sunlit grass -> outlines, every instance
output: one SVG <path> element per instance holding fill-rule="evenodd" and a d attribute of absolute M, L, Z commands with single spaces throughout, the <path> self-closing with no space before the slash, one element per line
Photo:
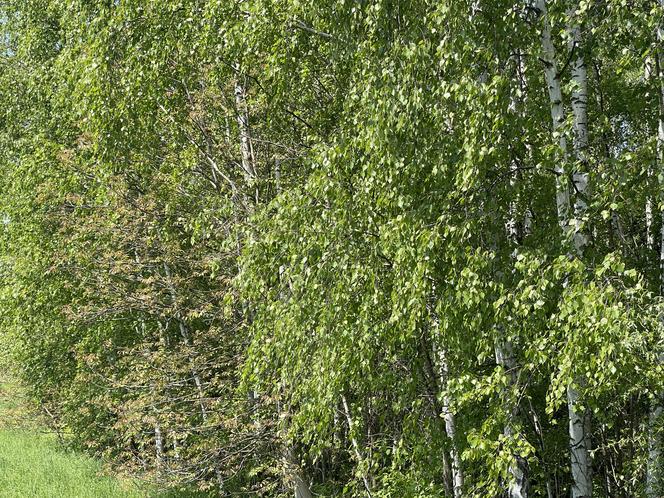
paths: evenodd
<path fill-rule="evenodd" d="M 110 497 L 141 497 L 147 495 L 132 488 L 131 483 L 124 483 L 116 479 L 102 475 L 101 465 L 93 459 L 59 449 L 54 436 L 20 429 L 0 430 L 0 497 L 14 498 L 23 497 L 101 498 Z"/>
<path fill-rule="evenodd" d="M 136 481 L 110 475 L 100 462 L 92 458 L 66 449 L 60 444 L 56 435 L 47 430 L 41 415 L 31 405 L 20 386 L 5 377 L 0 377 L 0 498 L 188 498 L 198 498 L 210 495 L 189 490 L 170 489 L 158 491 Z"/>
<path fill-rule="evenodd" d="M 118 479 L 104 474 L 100 462 L 88 457 L 65 450 L 59 445 L 55 435 L 46 431 L 38 415 L 27 402 L 21 389 L 13 383 L 3 379 L 0 383 L 0 498 L 79 498 L 144 497 L 149 495 L 132 482 Z"/>

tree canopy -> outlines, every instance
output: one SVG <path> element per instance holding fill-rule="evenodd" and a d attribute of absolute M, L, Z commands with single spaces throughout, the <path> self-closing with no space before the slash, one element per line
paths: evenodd
<path fill-rule="evenodd" d="M 196 488 L 217 496 L 523 497 L 659 497 L 664 491 L 664 0 L 338 0 L 322 2 L 287 0 L 7 0 L 1 3 L 0 114 L 0 330 L 2 353 L 69 443 L 165 486 Z"/>

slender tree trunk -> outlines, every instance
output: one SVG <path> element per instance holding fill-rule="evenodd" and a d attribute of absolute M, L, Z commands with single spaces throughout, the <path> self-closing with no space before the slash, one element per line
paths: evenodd
<path fill-rule="evenodd" d="M 460 455 L 457 445 L 456 422 L 454 413 L 451 410 L 449 397 L 446 392 L 447 381 L 449 377 L 449 370 L 447 356 L 443 346 L 434 347 L 434 353 L 437 361 L 439 382 L 442 394 L 442 413 L 445 424 L 446 433 L 450 441 L 451 471 L 452 472 L 453 492 L 454 498 L 461 498 L 463 494 L 464 478 Z"/>
<path fill-rule="evenodd" d="M 246 91 L 244 86 L 240 81 L 239 69 L 236 69 L 238 73 L 234 87 L 237 121 L 239 130 L 241 159 L 241 164 L 247 184 L 254 187 L 254 202 L 257 204 L 259 200 L 258 186 L 255 184 L 257 177 L 255 158 L 249 120 L 249 113 L 246 98 Z"/>
<path fill-rule="evenodd" d="M 450 495 L 454 497 L 454 489 L 452 476 L 452 472 L 449 455 L 444 451 L 442 456 L 443 460 L 443 478 L 445 494 L 446 497 Z M 435 414 L 438 416 L 438 413 Z"/>
<path fill-rule="evenodd" d="M 655 250 L 655 235 L 653 231 L 653 223 L 654 219 L 653 214 L 653 198 L 650 194 L 646 197 L 645 212 L 646 238 L 646 245 L 649 250 Z M 656 63 L 655 68 L 653 71 L 653 60 L 651 57 L 647 57 L 644 63 L 644 80 L 647 80 L 651 79 L 654 73 L 655 77 L 659 77 Z M 650 181 L 653 175 L 651 168 L 648 168 L 647 175 L 648 181 Z M 658 28 L 657 39 L 661 38 L 660 34 L 661 28 Z M 661 124 L 661 117 L 658 122 Z"/>
<path fill-rule="evenodd" d="M 575 166 L 572 175 L 572 181 L 574 189 L 574 214 L 575 218 L 574 235 L 574 242 L 578 255 L 582 256 L 588 242 L 587 231 L 583 227 L 583 219 L 587 211 L 588 179 L 588 160 L 587 156 L 588 142 L 588 132 L 587 109 L 588 100 L 587 71 L 583 49 L 580 28 L 575 22 L 569 29 L 571 37 L 570 50 L 574 52 L 571 73 L 573 88 L 571 99 L 571 104 L 574 121 L 574 144 Z M 573 10 L 569 15 L 573 18 Z"/>
<path fill-rule="evenodd" d="M 664 396 L 661 392 L 651 403 L 648 425 L 649 432 L 648 439 L 649 446 L 646 482 L 646 493 L 649 498 L 661 497 L 664 492 L 664 487 L 661 456 L 662 452 L 662 425 L 664 418 Z M 659 45 L 655 60 L 659 89 L 659 108 L 657 146 L 657 170 L 659 181 L 659 199 L 661 214 L 660 253 L 660 295 L 664 295 L 664 211 L 662 207 L 664 203 L 664 47 L 664 23 L 660 20 L 657 30 L 657 41 Z M 664 12 L 664 0 L 659 0 L 660 7 Z M 664 357 L 659 357 L 660 363 L 664 363 Z"/>
<path fill-rule="evenodd" d="M 555 170 L 556 180 L 556 200 L 558 219 L 563 231 L 567 234 L 569 222 L 570 201 L 568 183 L 564 165 L 567 160 L 568 152 L 566 135 L 562 130 L 565 120 L 561 84 L 555 50 L 552 39 L 550 21 L 548 17 L 546 0 L 535 0 L 535 6 L 543 22 L 541 39 L 543 54 L 544 71 L 550 102 L 550 112 L 552 120 L 553 132 L 558 137 L 560 152 L 560 160 L 556 162 Z"/>
<path fill-rule="evenodd" d="M 569 233 L 570 229 L 574 230 L 574 242 L 577 252 L 581 254 L 587 242 L 587 238 L 582 229 L 582 218 L 587 208 L 585 198 L 587 193 L 588 179 L 587 172 L 578 170 L 579 165 L 586 162 L 585 154 L 588 142 L 587 127 L 587 81 L 586 68 L 581 49 L 580 29 L 576 26 L 570 29 L 571 42 L 575 51 L 572 72 L 572 78 L 575 86 L 572 98 L 572 105 L 574 114 L 575 148 L 577 163 L 573 176 L 573 184 L 575 191 L 575 226 L 570 228 L 570 197 L 564 165 L 568 162 L 567 140 L 562 126 L 565 120 L 560 79 L 554 46 L 551 35 L 551 27 L 547 12 L 546 0 L 536 0 L 535 5 L 543 21 L 542 36 L 542 44 L 545 69 L 545 77 L 549 93 L 554 134 L 558 135 L 561 157 L 556 168 L 556 198 L 559 223 L 565 234 Z M 567 392 L 568 404 L 571 466 L 573 483 L 572 490 L 572 498 L 590 497 L 592 492 L 591 462 L 589 453 L 590 441 L 590 422 L 588 413 L 578 413 L 578 393 L 574 387 L 570 385 Z"/>
<path fill-rule="evenodd" d="M 572 498 L 586 498 L 592 496 L 592 469 L 589 451 L 590 431 L 591 431 L 589 414 L 586 409 L 581 413 L 578 412 L 578 391 L 570 386 L 567 392 L 568 401 L 570 446 L 572 481 Z"/>
<path fill-rule="evenodd" d="M 153 406 L 152 410 L 155 417 L 154 429 L 155 443 L 155 456 L 157 471 L 160 478 L 163 470 L 165 460 L 164 449 L 164 439 L 159 420 L 159 414 L 156 406 Z M 144 317 L 139 320 L 140 328 L 140 336 L 145 337 L 146 333 L 146 323 Z M 166 343 L 166 339 L 160 324 L 159 343 L 159 347 L 165 347 Z M 134 259 L 138 267 L 140 268 L 141 262 L 138 252 L 134 248 Z M 156 398 L 154 385 L 151 389 L 152 397 Z"/>
<path fill-rule="evenodd" d="M 241 160 L 241 164 L 245 174 L 248 179 L 256 179 L 256 173 L 254 159 L 253 148 L 249 124 L 249 120 L 245 89 L 238 79 L 235 84 L 234 92 L 236 105 L 237 121 L 239 129 L 240 138 Z"/>
<path fill-rule="evenodd" d="M 353 421 L 351 412 L 345 395 L 342 395 L 342 403 L 345 415 L 348 425 L 352 445 L 358 465 L 363 466 L 367 463 L 363 452 L 358 443 L 357 438 L 352 435 L 353 429 Z M 372 488 L 370 479 L 368 475 L 368 470 L 364 469 L 362 473 L 362 478 L 365 489 L 369 498 L 372 496 L 371 490 Z"/>
<path fill-rule="evenodd" d="M 505 408 L 508 413 L 506 425 L 503 429 L 503 434 L 509 439 L 520 438 L 524 436 L 514 427 L 519 425 L 520 411 L 518 401 L 510 399 L 518 378 L 518 367 L 514 355 L 514 347 L 511 341 L 507 338 L 503 326 L 498 326 L 497 335 L 494 350 L 497 364 L 502 366 L 507 374 L 509 386 L 506 395 L 506 404 Z M 513 454 L 509 470 L 510 477 L 507 490 L 509 498 L 527 498 L 529 491 L 528 462 L 519 454 Z M 511 164 L 510 186 L 513 193 L 513 198 L 509 208 L 510 213 L 506 226 L 508 247 L 512 250 L 512 257 L 516 258 L 520 236 L 520 228 L 517 218 L 518 195 L 516 194 L 517 190 L 518 171 L 516 163 Z M 517 54 L 517 78 L 520 82 L 524 73 L 523 60 L 520 54 Z M 516 98 L 512 98 L 510 107 L 512 111 L 518 114 L 522 112 L 521 102 Z"/>
<path fill-rule="evenodd" d="M 295 498 L 313 498 L 313 496 L 300 464 L 300 462 L 296 456 L 293 446 L 285 437 L 282 441 L 282 452 L 284 463 L 283 476 L 285 484 L 293 486 L 293 491 Z M 279 417 L 283 422 L 286 429 L 290 423 L 290 414 L 288 410 L 283 408 L 279 399 L 276 404 Z"/>
<path fill-rule="evenodd" d="M 155 437 L 155 452 L 157 467 L 160 471 L 163 467 L 164 459 L 164 448 L 163 437 L 160 424 L 156 421 L 154 429 Z"/>
<path fill-rule="evenodd" d="M 587 156 L 588 142 L 587 104 L 588 102 L 587 71 L 583 49 L 580 27 L 574 18 L 575 15 L 573 9 L 569 14 L 572 24 L 570 28 L 570 50 L 574 52 L 571 73 L 573 88 L 571 99 L 571 104 L 574 121 L 574 144 L 575 166 L 572 177 L 574 192 L 574 214 L 575 222 L 573 239 L 577 254 L 582 257 L 588 242 L 587 232 L 584 228 L 584 220 L 587 210 L 588 180 L 588 160 Z M 569 384 L 567 395 L 568 401 L 571 468 L 573 481 L 572 492 L 573 498 L 588 498 L 592 496 L 592 464 L 590 456 L 591 440 L 590 414 L 587 408 L 580 411 L 578 404 L 579 394 L 574 386 Z"/>
<path fill-rule="evenodd" d="M 438 396 L 445 393 L 441 385 L 444 379 L 439 372 L 439 367 L 435 365 L 436 361 L 432 359 L 431 352 L 435 355 L 437 350 L 430 341 L 423 340 L 421 344 L 421 354 L 424 360 L 424 367 L 427 379 L 427 396 L 430 400 L 431 416 L 434 420 L 442 420 L 444 429 L 447 436 L 447 427 L 443 412 L 447 413 L 450 406 L 446 406 L 444 411 Z M 445 496 L 454 496 L 454 489 L 452 467 L 450 460 L 450 453 L 448 449 L 442 451 L 442 459 L 443 469 L 442 476 L 445 492 Z M 394 441 L 394 451 L 396 451 L 398 440 L 395 434 Z M 444 404 L 449 405 L 447 399 Z"/>
<path fill-rule="evenodd" d="M 529 494 L 528 461 L 518 454 L 512 454 L 513 460 L 509 467 L 510 479 L 507 490 L 509 498 L 526 498 Z M 512 343 L 508 341 L 500 342 L 500 339 L 495 348 L 495 352 L 497 364 L 501 365 L 507 373 L 510 386 L 515 386 L 517 382 L 517 367 L 512 347 Z M 515 430 L 515 425 L 520 417 L 520 411 L 517 400 L 508 400 L 509 406 L 505 408 L 509 411 L 508 420 L 503 430 L 503 434 L 509 439 L 519 438 L 523 437 L 520 431 Z M 506 393 L 509 398 L 510 393 Z"/>
<path fill-rule="evenodd" d="M 662 474 L 661 449 L 661 424 L 663 412 L 661 399 L 658 399 L 652 403 L 649 415 L 648 426 L 649 431 L 648 438 L 648 457 L 646 481 L 646 494 L 648 498 L 657 498 L 662 496 L 661 493 L 663 488 L 661 474 Z"/>
<path fill-rule="evenodd" d="M 292 447 L 287 447 L 284 451 L 285 460 L 286 460 L 288 478 L 292 483 L 295 498 L 313 498 L 313 496 L 301 470 L 300 465 L 292 451 Z"/>
<path fill-rule="evenodd" d="M 281 162 L 280 158 L 275 160 L 274 169 L 274 174 L 275 188 L 277 195 L 281 192 Z"/>
<path fill-rule="evenodd" d="M 285 482 L 292 482 L 295 498 L 312 498 L 312 494 L 300 464 L 296 456 L 294 448 L 286 438 L 283 439 L 283 453 L 286 464 L 286 469 Z M 279 399 L 277 402 L 277 413 L 287 429 L 289 423 L 290 415 L 288 410 L 284 410 Z M 279 279 L 281 283 L 285 279 L 283 275 L 284 271 L 283 267 L 279 267 Z M 279 293 L 282 300 L 284 295 L 283 291 Z M 252 391 L 249 396 L 254 397 L 255 393 Z"/>
<path fill-rule="evenodd" d="M 294 473 L 294 492 L 295 498 L 313 498 L 312 494 L 307 483 L 304 481 L 299 473 Z"/>
<path fill-rule="evenodd" d="M 655 246 L 655 238 L 653 232 L 653 216 L 652 201 L 652 197 L 648 196 L 646 199 L 645 210 L 646 237 L 646 245 L 648 249 L 653 250 Z M 648 172 L 648 177 L 652 176 L 652 172 Z"/>
<path fill-rule="evenodd" d="M 207 421 L 207 410 L 204 401 L 205 398 L 203 386 L 198 370 L 194 364 L 193 359 L 188 355 L 187 355 L 190 365 L 190 370 L 197 390 L 201 414 L 203 421 Z M 178 325 L 181 336 L 186 347 L 190 348 L 192 345 L 191 337 L 187 325 L 179 312 L 175 311 L 175 319 Z M 177 301 L 177 294 L 172 279 L 172 275 L 169 266 L 165 261 L 163 265 L 167 279 L 167 283 L 173 304 L 175 305 Z"/>
<path fill-rule="evenodd" d="M 173 452 L 173 456 L 176 461 L 180 461 L 180 454 L 179 445 L 177 439 L 177 434 L 173 434 L 172 441 Z"/>

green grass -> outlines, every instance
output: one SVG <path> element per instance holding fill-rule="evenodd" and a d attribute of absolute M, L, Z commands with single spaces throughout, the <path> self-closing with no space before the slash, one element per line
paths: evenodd
<path fill-rule="evenodd" d="M 0 498 L 141 498 L 149 496 L 133 482 L 112 477 L 104 474 L 101 463 L 91 458 L 65 450 L 59 445 L 56 436 L 46 432 L 37 415 L 30 408 L 17 385 L 3 380 L 0 384 Z"/>
<path fill-rule="evenodd" d="M 101 465 L 91 458 L 60 450 L 53 436 L 22 430 L 2 430 L 0 434 L 0 497 L 6 498 L 33 497 L 91 498 L 132 497 L 142 497 L 147 495 L 129 487 L 129 484 L 103 475 Z"/>
<path fill-rule="evenodd" d="M 100 461 L 66 449 L 60 444 L 56 435 L 48 431 L 42 417 L 32 406 L 21 387 L 4 376 L 0 375 L 0 498 L 205 498 L 212 495 L 194 490 L 176 489 L 156 490 L 134 480 L 111 476 L 105 471 Z"/>

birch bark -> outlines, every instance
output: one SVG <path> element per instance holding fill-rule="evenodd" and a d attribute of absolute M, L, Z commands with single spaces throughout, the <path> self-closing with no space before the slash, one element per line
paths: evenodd
<path fill-rule="evenodd" d="M 522 437 L 519 431 L 514 430 L 520 415 L 518 400 L 511 400 L 510 396 L 517 381 L 518 366 L 514 356 L 514 349 L 512 341 L 507 338 L 504 329 L 499 326 L 494 350 L 497 364 L 502 366 L 508 376 L 507 402 L 505 408 L 508 413 L 507 420 L 502 433 L 509 439 Z M 510 476 L 508 487 L 508 498 L 527 498 L 529 492 L 528 461 L 518 454 L 512 454 L 513 460 L 508 469 Z M 510 214 L 506 226 L 508 244 L 512 252 L 512 256 L 516 258 L 520 235 L 520 230 L 517 215 L 518 197 L 516 193 L 509 207 Z M 518 169 L 516 163 L 511 163 L 510 185 L 512 192 L 517 192 Z M 517 77 L 519 81 L 523 81 L 522 77 L 524 73 L 524 61 L 520 53 L 517 53 Z M 513 97 L 509 107 L 517 114 L 523 111 L 518 98 Z"/>
<path fill-rule="evenodd" d="M 246 93 L 244 87 L 239 81 L 235 83 L 234 93 L 236 105 L 237 119 L 240 135 L 241 159 L 241 165 L 248 179 L 252 179 L 256 178 L 256 173 L 254 165 L 254 157 L 249 124 L 248 110 L 246 102 Z"/>
<path fill-rule="evenodd" d="M 283 440 L 283 448 L 284 458 L 286 462 L 286 481 L 290 481 L 293 485 L 295 498 L 313 498 L 308 484 L 305 478 L 305 475 L 295 455 L 294 449 L 288 440 Z M 288 410 L 284 410 L 281 405 L 280 400 L 277 403 L 277 410 L 279 417 L 283 419 L 285 427 L 288 427 L 290 417 Z M 284 270 L 283 266 L 279 268 L 279 279 L 281 282 L 284 278 Z M 283 290 L 280 294 L 280 298 L 284 299 Z M 276 191 L 279 195 L 279 184 Z"/>
<path fill-rule="evenodd" d="M 534 6 L 543 22 L 541 41 L 543 53 L 544 72 L 550 101 L 550 111 L 554 136 L 558 138 L 561 157 L 554 167 L 556 178 L 556 201 L 559 223 L 564 232 L 568 230 L 570 206 L 570 199 L 567 179 L 564 165 L 567 159 L 568 153 L 567 138 L 563 128 L 565 120 L 561 85 L 555 49 L 551 34 L 551 26 L 549 21 L 546 0 L 535 0 Z"/>
<path fill-rule="evenodd" d="M 574 242 L 578 255 L 582 256 L 588 241 L 587 235 L 583 227 L 583 219 L 587 212 L 588 176 L 587 166 L 588 132 L 587 109 L 588 100 L 587 71 L 583 50 L 580 27 L 575 23 L 569 28 L 570 40 L 570 51 L 573 51 L 573 60 L 571 72 L 573 87 L 571 98 L 571 104 L 574 121 L 574 144 L 575 166 L 572 175 L 572 182 L 574 189 L 574 214 L 575 218 L 574 235 Z M 573 11 L 568 14 L 573 18 L 575 14 Z"/>
<path fill-rule="evenodd" d="M 356 437 L 352 436 L 353 428 L 353 421 L 351 412 L 345 395 L 342 395 L 342 402 L 344 410 L 344 414 L 347 420 L 351 442 L 358 464 L 362 466 L 365 465 L 366 459 L 360 447 Z M 363 470 L 362 474 L 362 478 L 365 489 L 369 498 L 372 498 L 371 488 L 372 488 L 370 480 L 366 470 Z"/>
<path fill-rule="evenodd" d="M 199 373 L 193 362 L 192 358 L 188 356 L 190 366 L 190 370 L 197 390 L 202 420 L 207 422 L 207 410 L 205 406 L 204 397 L 205 399 L 203 385 Z M 180 334 L 186 346 L 190 348 L 192 344 L 190 334 L 187 326 L 183 318 L 177 310 L 175 313 L 175 318 L 178 324 Z M 167 283 L 173 304 L 177 303 L 177 294 L 172 280 L 172 276 L 169 265 L 164 262 L 163 266 L 167 279 Z"/>
<path fill-rule="evenodd" d="M 659 199 L 662 223 L 660 237 L 660 295 L 664 295 L 664 209 L 661 208 L 664 204 L 664 24 L 660 18 L 657 29 L 658 50 L 655 59 L 656 71 L 659 88 L 659 107 L 657 145 L 657 172 L 659 184 Z M 662 450 L 662 438 L 661 433 L 664 410 L 664 396 L 661 392 L 656 397 L 651 403 L 648 425 L 648 457 L 646 479 L 646 494 L 648 498 L 658 498 L 664 491 L 664 487 L 661 456 Z M 659 6 L 664 12 L 664 0 L 659 0 Z M 664 357 L 659 357 L 660 363 L 664 363 Z"/>
<path fill-rule="evenodd" d="M 299 473 L 294 473 L 294 483 L 295 489 L 294 487 L 295 498 L 313 498 L 310 490 L 308 485 L 302 478 Z"/>
<path fill-rule="evenodd" d="M 157 467 L 160 471 L 162 469 L 164 460 L 164 449 L 163 438 L 160 424 L 157 422 L 154 427 L 155 437 L 155 446 Z"/>
<path fill-rule="evenodd" d="M 159 419 L 159 413 L 154 405 L 152 411 L 153 411 L 155 418 L 154 428 L 155 444 L 155 453 L 156 465 L 158 473 L 162 474 L 165 460 L 164 443 L 164 438 Z M 146 324 L 145 319 L 141 318 L 137 330 L 143 338 L 146 334 Z M 159 343 L 162 348 L 165 344 L 166 340 L 160 325 Z M 141 267 L 141 260 L 137 251 L 134 249 L 134 257 L 137 267 Z M 153 398 L 155 395 L 155 387 L 151 389 Z"/>
<path fill-rule="evenodd" d="M 288 471 L 289 477 L 293 484 L 294 498 L 313 498 L 313 497 L 308 484 L 305 480 L 303 474 L 300 469 L 300 466 L 292 451 L 292 447 L 287 447 L 285 450 L 285 459 L 289 469 Z"/>
<path fill-rule="evenodd" d="M 513 454 L 513 461 L 509 468 L 510 477 L 510 481 L 508 485 L 508 494 L 509 498 L 527 498 L 529 493 L 528 463 L 521 455 Z M 507 373 L 509 382 L 511 386 L 515 385 L 517 380 L 516 377 L 517 366 L 515 361 L 511 341 L 505 341 L 497 345 L 495 349 L 496 360 L 498 364 L 502 366 Z M 518 402 L 511 402 L 511 406 L 507 408 L 509 410 L 508 421 L 503 430 L 503 434 L 510 439 L 521 437 L 520 433 L 514 429 L 514 423 L 518 420 L 520 413 Z"/>
<path fill-rule="evenodd" d="M 581 41 L 579 26 L 572 26 L 569 31 L 572 46 L 575 51 L 572 72 L 574 87 L 572 98 L 572 105 L 574 116 L 574 143 L 577 165 L 573 174 L 573 185 L 576 193 L 574 206 L 575 214 L 575 225 L 570 227 L 570 195 L 564 166 L 568 161 L 568 150 L 567 141 L 563 127 L 565 119 L 560 78 L 547 10 L 546 0 L 536 0 L 535 7 L 543 21 L 541 40 L 545 67 L 544 71 L 550 99 L 553 130 L 559 141 L 561 158 L 556 167 L 556 199 L 559 223 L 564 233 L 574 230 L 573 239 L 577 253 L 581 254 L 588 240 L 582 230 L 582 219 L 587 207 L 585 197 L 587 193 L 588 181 L 587 173 L 576 168 L 586 162 L 585 154 L 588 142 L 587 127 L 587 72 L 580 45 Z M 590 423 L 588 413 L 578 413 L 578 391 L 571 385 L 567 391 L 568 405 L 571 467 L 573 484 L 572 489 L 572 498 L 590 497 L 592 492 L 591 462 L 589 452 Z"/>
<path fill-rule="evenodd" d="M 255 184 L 257 177 L 255 158 L 251 133 L 245 87 L 240 82 L 238 74 L 234 87 L 234 92 L 237 118 L 240 140 L 241 164 L 247 184 L 250 185 Z M 259 200 L 258 186 L 254 185 L 254 202 L 257 204 Z"/>
<path fill-rule="evenodd" d="M 587 162 L 588 136 L 587 106 L 588 100 L 587 73 L 580 28 L 575 19 L 575 11 L 569 13 L 572 23 L 569 29 L 570 39 L 570 50 L 574 51 L 571 72 L 573 87 L 571 98 L 574 128 L 574 144 L 575 166 L 572 176 L 574 191 L 574 232 L 573 239 L 577 254 L 581 257 L 589 240 L 584 229 L 584 220 L 587 210 L 588 180 Z M 567 395 L 568 401 L 571 468 L 573 481 L 572 490 L 572 498 L 588 498 L 592 496 L 592 464 L 590 456 L 591 437 L 590 414 L 587 409 L 579 409 L 579 395 L 574 385 L 569 385 Z"/>
<path fill-rule="evenodd" d="M 454 413 L 451 410 L 449 397 L 446 392 L 446 387 L 449 376 L 449 368 L 446 353 L 444 347 L 434 347 L 434 352 L 437 362 L 439 382 L 442 395 L 442 413 L 445 424 L 446 433 L 451 443 L 451 447 L 450 451 L 453 488 L 453 492 L 454 498 L 461 498 L 463 494 L 464 476 L 460 456 L 456 442 L 456 422 Z"/>

